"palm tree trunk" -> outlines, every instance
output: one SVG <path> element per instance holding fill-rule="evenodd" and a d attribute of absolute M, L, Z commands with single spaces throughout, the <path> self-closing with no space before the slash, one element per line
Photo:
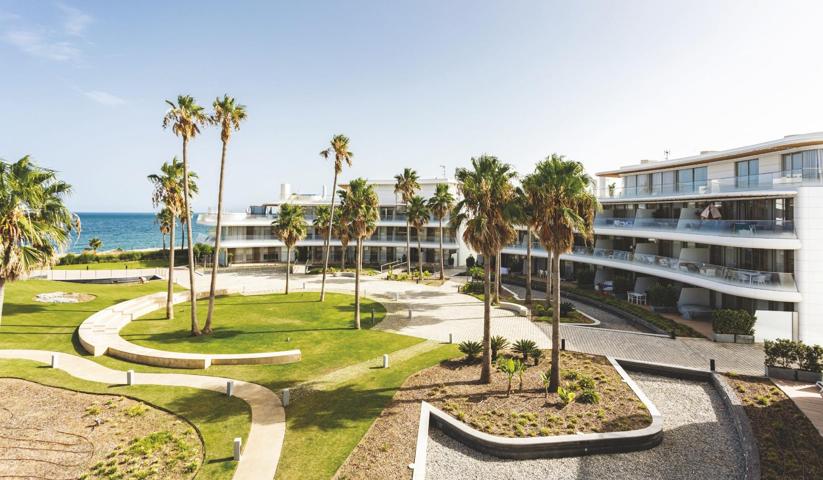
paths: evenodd
<path fill-rule="evenodd" d="M 335 171 L 333 186 L 331 193 L 331 198 L 329 222 L 326 239 L 325 240 L 325 255 L 321 286 L 320 301 L 323 302 L 325 298 L 325 285 L 330 253 L 330 241 L 332 233 L 333 223 L 334 220 L 335 198 L 336 187 L 338 175 L 337 170 Z"/>
<path fill-rule="evenodd" d="M 196 302 L 197 298 L 195 284 L 195 274 L 194 251 L 191 239 L 192 235 L 191 218 L 189 183 L 189 177 L 187 151 L 187 145 L 188 141 L 184 136 L 183 146 L 184 196 L 184 210 L 188 248 L 188 263 L 190 286 L 191 320 L 191 336 L 198 336 L 202 335 L 198 324 L 196 308 Z"/>
<path fill-rule="evenodd" d="M 362 238 L 357 238 L 356 255 L 355 287 L 355 328 L 359 330 L 361 328 L 360 319 L 360 277 L 362 262 Z"/>
<path fill-rule="evenodd" d="M 0 278 L 0 326 L 2 323 L 2 319 L 4 300 L 5 287 L 6 279 L 4 278 Z"/>
<path fill-rule="evenodd" d="M 547 254 L 547 271 L 545 289 L 545 303 L 547 308 L 551 306 L 551 297 L 552 289 L 551 272 L 552 252 L 546 246 Z"/>
<path fill-rule="evenodd" d="M 501 274 L 501 269 L 502 253 L 498 252 L 496 256 L 495 267 L 495 280 L 494 303 L 499 304 L 500 300 L 500 296 Z"/>
<path fill-rule="evenodd" d="M 345 268 L 347 245 L 342 245 L 341 243 L 341 271 L 345 270 Z"/>
<path fill-rule="evenodd" d="M 556 392 L 559 386 L 560 374 L 560 334 L 559 330 L 560 312 L 560 293 L 559 288 L 554 288 L 552 291 L 553 316 L 552 321 L 552 341 L 551 364 L 551 369 L 549 389 L 550 392 Z M 555 256 L 551 251 L 551 272 L 550 277 L 555 280 L 555 285 L 559 285 L 559 255 Z"/>
<path fill-rule="evenodd" d="M 221 245 L 222 208 L 223 200 L 224 180 L 225 164 L 227 148 L 227 142 L 223 141 L 222 148 L 219 181 L 216 228 L 214 254 L 210 284 L 209 299 L 207 315 L 207 319 L 203 331 L 207 335 L 212 333 L 212 322 L 215 298 L 216 285 L 219 253 Z"/>
<path fill-rule="evenodd" d="M 406 204 L 406 228 L 407 226 L 406 233 L 406 243 L 407 269 L 407 273 L 411 276 L 411 269 L 410 246 L 410 224 L 408 216 L 408 201 Z"/>
<path fill-rule="evenodd" d="M 420 238 L 421 236 L 419 230 L 417 232 L 418 254 L 418 265 L 419 275 L 417 284 L 421 282 L 423 277 L 422 256 L 421 240 Z"/>
<path fill-rule="evenodd" d="M 490 341 L 491 315 L 491 300 L 490 296 L 491 290 L 491 255 L 484 255 L 486 258 L 484 262 L 484 315 L 483 348 L 483 356 L 482 361 L 480 382 L 487 384 L 491 383 L 491 345 Z"/>
<path fill-rule="evenodd" d="M 290 267 L 291 263 L 291 255 L 290 255 L 292 247 L 288 246 L 287 247 L 287 266 L 286 275 L 285 290 L 285 294 L 288 295 L 289 293 Z"/>
<path fill-rule="evenodd" d="M 532 239 L 531 226 L 527 230 L 527 254 L 526 285 L 525 302 L 528 306 L 532 304 L 532 289 L 531 285 L 532 281 Z"/>
<path fill-rule="evenodd" d="M 180 220 L 181 231 L 180 236 L 180 249 L 183 250 L 185 249 L 185 231 L 183 218 L 182 217 L 178 220 Z"/>
<path fill-rule="evenodd" d="M 440 281 L 444 280 L 444 261 L 443 252 L 444 254 L 443 247 L 443 227 L 442 216 L 439 220 L 440 232 L 439 244 L 440 262 Z"/>
<path fill-rule="evenodd" d="M 170 238 L 169 261 L 168 283 L 166 309 L 166 318 L 170 320 L 174 318 L 173 302 L 174 286 L 174 271 L 175 257 L 174 234 L 176 226 L 176 221 L 174 218 L 171 223 Z"/>
<path fill-rule="evenodd" d="M 166 249 L 166 234 L 161 232 L 162 238 L 162 250 L 165 251 Z"/>

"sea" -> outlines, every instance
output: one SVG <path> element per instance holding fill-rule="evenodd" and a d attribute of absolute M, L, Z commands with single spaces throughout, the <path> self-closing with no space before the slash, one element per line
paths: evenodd
<path fill-rule="evenodd" d="M 88 247 L 89 240 L 96 237 L 101 239 L 103 245 L 98 251 L 103 252 L 117 249 L 128 250 L 159 248 L 163 247 L 163 237 L 156 222 L 156 217 L 154 213 L 104 213 L 86 212 L 77 214 L 80 218 L 82 227 L 80 235 L 74 235 L 68 251 L 72 253 L 80 253 Z M 209 227 L 192 223 L 194 242 L 203 240 L 209 232 Z M 181 240 L 180 234 L 182 227 L 178 224 L 175 234 L 175 244 L 179 247 Z M 167 245 L 170 240 L 166 237 Z"/>

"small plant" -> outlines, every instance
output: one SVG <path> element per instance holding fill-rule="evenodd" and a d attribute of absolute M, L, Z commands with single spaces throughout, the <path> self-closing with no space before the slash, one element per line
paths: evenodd
<path fill-rule="evenodd" d="M 551 374 L 551 370 L 544 372 L 540 372 L 540 377 L 545 393 L 545 398 L 548 398 L 548 390 L 550 382 Z"/>
<path fill-rule="evenodd" d="M 507 376 L 508 380 L 507 397 L 510 396 L 511 391 L 512 387 L 512 380 L 514 376 L 520 372 L 521 367 L 522 363 L 517 359 L 500 357 L 497 362 L 497 369 Z"/>
<path fill-rule="evenodd" d="M 523 389 L 523 375 L 527 369 L 528 367 L 525 362 L 519 362 L 518 361 L 519 365 L 516 365 L 517 369 L 517 373 L 519 378 L 519 389 L 522 393 Z"/>
<path fill-rule="evenodd" d="M 129 407 L 124 410 L 124 414 L 129 417 L 136 417 L 141 416 L 146 413 L 149 409 L 147 406 L 141 403 L 139 403 Z"/>
<path fill-rule="evenodd" d="M 522 362 L 527 362 L 529 354 L 537 348 L 536 343 L 532 340 L 522 339 L 517 341 L 513 344 L 512 351 L 522 356 Z"/>
<path fill-rule="evenodd" d="M 491 346 L 491 350 L 492 358 L 497 358 L 499 352 L 506 349 L 509 345 L 508 340 L 502 336 L 496 335 L 498 336 L 492 336 L 490 340 Z"/>
<path fill-rule="evenodd" d="M 578 371 L 570 370 L 563 373 L 563 378 L 570 381 L 575 381 L 579 379 L 581 375 Z"/>
<path fill-rule="evenodd" d="M 558 394 L 560 398 L 564 405 L 568 405 L 570 403 L 574 401 L 576 396 L 574 392 L 566 389 L 562 387 L 558 387 Z"/>
<path fill-rule="evenodd" d="M 543 351 L 538 348 L 536 348 L 530 352 L 531 358 L 532 356 L 534 366 L 538 365 L 543 356 Z"/>
<path fill-rule="evenodd" d="M 99 415 L 100 414 L 102 410 L 100 406 L 101 405 L 94 404 L 86 407 L 85 411 L 86 415 L 91 416 Z"/>
<path fill-rule="evenodd" d="M 477 341 L 464 341 L 459 344 L 459 351 L 466 355 L 466 361 L 471 362 L 475 361 L 477 357 L 482 353 L 483 347 L 481 343 Z"/>
<path fill-rule="evenodd" d="M 575 305 L 570 302 L 561 302 L 559 307 L 560 313 L 560 315 L 564 317 L 567 316 L 576 310 Z"/>
<path fill-rule="evenodd" d="M 581 390 L 591 390 L 595 388 L 595 381 L 591 377 L 584 375 L 580 375 L 577 381 L 577 387 Z"/>
<path fill-rule="evenodd" d="M 579 403 L 591 404 L 595 404 L 599 403 L 600 399 L 600 394 L 593 389 L 585 389 L 577 396 L 576 401 Z"/>

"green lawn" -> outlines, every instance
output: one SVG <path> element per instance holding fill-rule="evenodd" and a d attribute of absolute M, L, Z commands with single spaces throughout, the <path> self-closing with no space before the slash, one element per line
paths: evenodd
<path fill-rule="evenodd" d="M 110 386 L 105 384 L 80 380 L 62 371 L 49 368 L 35 362 L 19 360 L 0 360 L 0 377 L 12 377 L 30 380 L 41 384 L 55 386 L 85 392 L 112 395 L 125 395 L 168 410 L 184 417 L 197 427 L 201 434 L 205 443 L 205 460 L 197 477 L 199 479 L 231 479 L 236 465 L 232 460 L 232 437 L 247 437 L 250 424 L 250 411 L 246 403 L 238 398 L 203 390 L 179 387 L 151 386 L 146 385 L 134 386 Z"/>
<path fill-rule="evenodd" d="M 364 299 L 363 331 L 352 330 L 353 296 L 328 292 L 326 302 L 321 304 L 314 292 L 300 292 L 286 296 L 281 294 L 249 297 L 233 296 L 218 299 L 214 335 L 206 338 L 189 338 L 189 308 L 185 305 L 176 306 L 176 320 L 163 320 L 160 311 L 131 323 L 123 333 L 135 343 L 179 351 L 244 352 L 300 348 L 303 354 L 302 362 L 286 365 L 214 366 L 206 370 L 176 370 L 138 365 L 107 357 L 86 357 L 104 365 L 121 370 L 188 373 L 230 377 L 262 384 L 276 391 L 303 382 L 343 367 L 371 359 L 419 343 L 420 339 L 370 329 L 370 310 L 374 306 L 376 322 L 386 315 L 383 306 Z M 288 407 L 286 441 L 277 478 L 327 479 L 336 471 L 404 380 L 412 373 L 457 355 L 456 346 L 441 347 L 403 362 L 394 363 L 389 370 L 374 369 L 336 388 L 303 396 Z M 0 335 L 0 349 L 13 348 L 45 349 L 86 355 L 76 340 L 76 328 L 89 315 L 108 306 L 135 297 L 164 290 L 165 283 L 158 281 L 146 284 L 96 285 L 33 280 L 8 284 Z M 211 458 L 228 458 L 231 440 L 240 428 L 248 429 L 247 411 L 242 410 L 242 420 L 234 407 L 213 407 L 215 399 L 201 391 L 140 386 L 136 397 L 147 391 L 146 401 L 183 415 L 197 425 L 204 418 L 204 437 L 209 428 L 220 449 L 208 453 Z M 77 381 L 50 369 L 21 368 L 21 362 L 0 362 L 0 376 L 21 376 L 45 383 L 92 391 L 97 387 L 108 393 L 123 393 L 122 388 Z M 79 304 L 41 304 L 33 300 L 37 293 L 59 291 L 96 294 L 96 300 Z M 222 478 L 234 467 L 230 462 L 209 464 L 198 478 Z M 205 317 L 206 302 L 200 302 L 201 325 Z M 209 425 L 209 418 L 228 422 Z M 323 454 L 318 456 L 318 447 L 321 443 Z"/>
<path fill-rule="evenodd" d="M 168 261 L 165 259 L 143 259 L 145 260 L 123 261 L 115 261 L 81 264 L 57 265 L 52 268 L 55 270 L 117 270 L 129 268 L 129 269 L 152 268 L 168 268 Z M 174 263 L 178 264 L 179 260 Z"/>

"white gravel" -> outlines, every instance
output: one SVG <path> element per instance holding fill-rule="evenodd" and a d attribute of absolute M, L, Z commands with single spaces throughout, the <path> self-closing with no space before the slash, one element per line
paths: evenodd
<path fill-rule="evenodd" d="M 436 429 L 431 429 L 427 453 L 427 478 L 432 480 L 537 478 L 542 479 L 690 479 L 736 479 L 742 477 L 742 457 L 738 438 L 725 407 L 712 386 L 706 383 L 685 381 L 633 372 L 631 375 L 664 415 L 664 439 L 661 445 L 650 450 L 629 453 L 555 459 L 519 460 L 503 460 L 474 451 L 457 442 Z"/>

